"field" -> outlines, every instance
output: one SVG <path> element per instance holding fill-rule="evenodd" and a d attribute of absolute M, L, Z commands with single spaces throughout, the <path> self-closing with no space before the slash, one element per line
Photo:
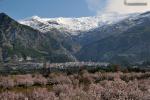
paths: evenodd
<path fill-rule="evenodd" d="M 150 100 L 150 72 L 143 72 L 145 73 L 137 72 L 128 72 L 124 73 L 119 71 L 115 72 L 102 72 L 98 71 L 92 73 L 85 70 L 81 70 L 80 72 L 76 73 L 60 73 L 62 72 L 54 73 L 50 73 L 46 76 L 41 74 L 35 73 L 36 74 L 15 75 L 0 76 L 0 100 Z"/>

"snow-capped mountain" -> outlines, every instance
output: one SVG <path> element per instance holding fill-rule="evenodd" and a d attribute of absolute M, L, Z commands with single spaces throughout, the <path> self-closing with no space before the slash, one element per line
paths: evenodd
<path fill-rule="evenodd" d="M 56 18 L 41 18 L 37 16 L 35 16 L 18 21 L 22 24 L 27 25 L 39 30 L 42 32 L 47 32 L 54 28 L 55 28 L 61 31 L 65 31 L 71 33 L 71 35 L 78 35 L 78 33 L 79 33 L 91 30 L 92 29 L 96 29 L 94 28 L 100 27 L 104 25 L 111 24 L 115 23 L 128 17 L 130 16 L 128 15 L 121 15 L 114 13 L 105 13 L 107 14 L 103 14 L 99 16 L 86 17 L 76 18 L 62 18 L 64 17 Z"/>
<path fill-rule="evenodd" d="M 148 61 L 150 60 L 150 12 L 144 12 L 146 13 L 139 14 L 135 14 L 127 18 L 112 25 L 108 25 L 97 29 L 98 30 L 91 30 L 90 32 L 85 34 L 83 38 L 82 36 L 80 39 L 83 46 L 82 47 L 79 52 L 76 53 L 77 60 L 78 59 L 82 61 L 106 61 L 116 63 L 127 64 L 131 64 Z"/>
<path fill-rule="evenodd" d="M 109 62 L 120 64 L 136 64 L 134 63 L 149 61 L 150 59 L 150 12 L 145 12 L 145 13 L 121 15 L 117 14 L 105 14 L 98 16 L 91 17 L 73 18 L 41 18 L 36 16 L 29 18 L 20 21 L 20 23 L 30 26 L 43 32 L 47 32 L 49 33 L 43 35 L 45 36 L 45 35 L 49 38 L 53 40 L 51 37 L 52 37 L 59 42 L 61 46 L 75 58 L 80 61 Z M 59 47 L 59 45 L 52 41 L 44 41 L 44 43 L 49 42 L 47 43 L 52 43 L 52 46 L 57 47 L 57 44 Z M 52 29 L 55 28 L 59 30 Z M 70 35 L 65 35 L 67 34 L 72 34 Z M 76 35 L 78 36 L 73 36 Z"/>

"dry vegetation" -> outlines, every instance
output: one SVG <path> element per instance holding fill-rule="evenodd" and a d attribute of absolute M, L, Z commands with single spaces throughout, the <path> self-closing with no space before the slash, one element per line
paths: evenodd
<path fill-rule="evenodd" d="M 27 75 L 15 75 L 1 76 L 0 79 L 0 100 L 150 100 L 150 74 L 149 72 L 143 73 L 136 73 L 134 72 L 130 73 L 114 72 L 116 73 L 106 72 L 100 72 L 90 73 L 84 70 L 83 70 L 77 74 L 70 74 L 68 75 L 64 73 L 52 73 L 47 76 L 43 76 L 39 74 Z"/>

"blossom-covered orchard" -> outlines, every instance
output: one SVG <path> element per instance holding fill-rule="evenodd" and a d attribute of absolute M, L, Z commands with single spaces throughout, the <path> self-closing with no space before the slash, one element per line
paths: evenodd
<path fill-rule="evenodd" d="M 89 73 L 88 71 L 84 70 L 80 72 L 75 74 L 57 73 L 52 73 L 47 76 L 44 76 L 40 74 L 15 75 L 1 76 L 0 77 L 0 100 L 149 100 L 150 96 L 150 74 L 149 72 L 143 73 L 136 73 L 134 72 L 130 73 L 114 72 L 116 73 L 108 72 L 101 72 Z"/>

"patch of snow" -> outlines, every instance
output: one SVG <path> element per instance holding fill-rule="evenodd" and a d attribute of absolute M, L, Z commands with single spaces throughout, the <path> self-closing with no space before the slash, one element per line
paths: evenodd
<path fill-rule="evenodd" d="M 92 29 L 94 29 L 100 27 L 104 25 L 113 24 L 124 19 L 129 17 L 129 15 L 121 15 L 114 13 L 105 13 L 107 14 L 103 14 L 99 16 L 84 17 L 78 18 L 65 18 L 61 17 L 57 18 L 41 18 L 37 16 L 33 16 L 33 17 L 22 20 L 19 21 L 19 23 L 30 26 L 41 31 L 42 32 L 47 32 L 54 28 L 59 29 L 57 30 L 62 31 L 66 32 L 64 31 L 71 33 L 71 35 L 78 35 L 78 33 L 91 30 Z"/>

